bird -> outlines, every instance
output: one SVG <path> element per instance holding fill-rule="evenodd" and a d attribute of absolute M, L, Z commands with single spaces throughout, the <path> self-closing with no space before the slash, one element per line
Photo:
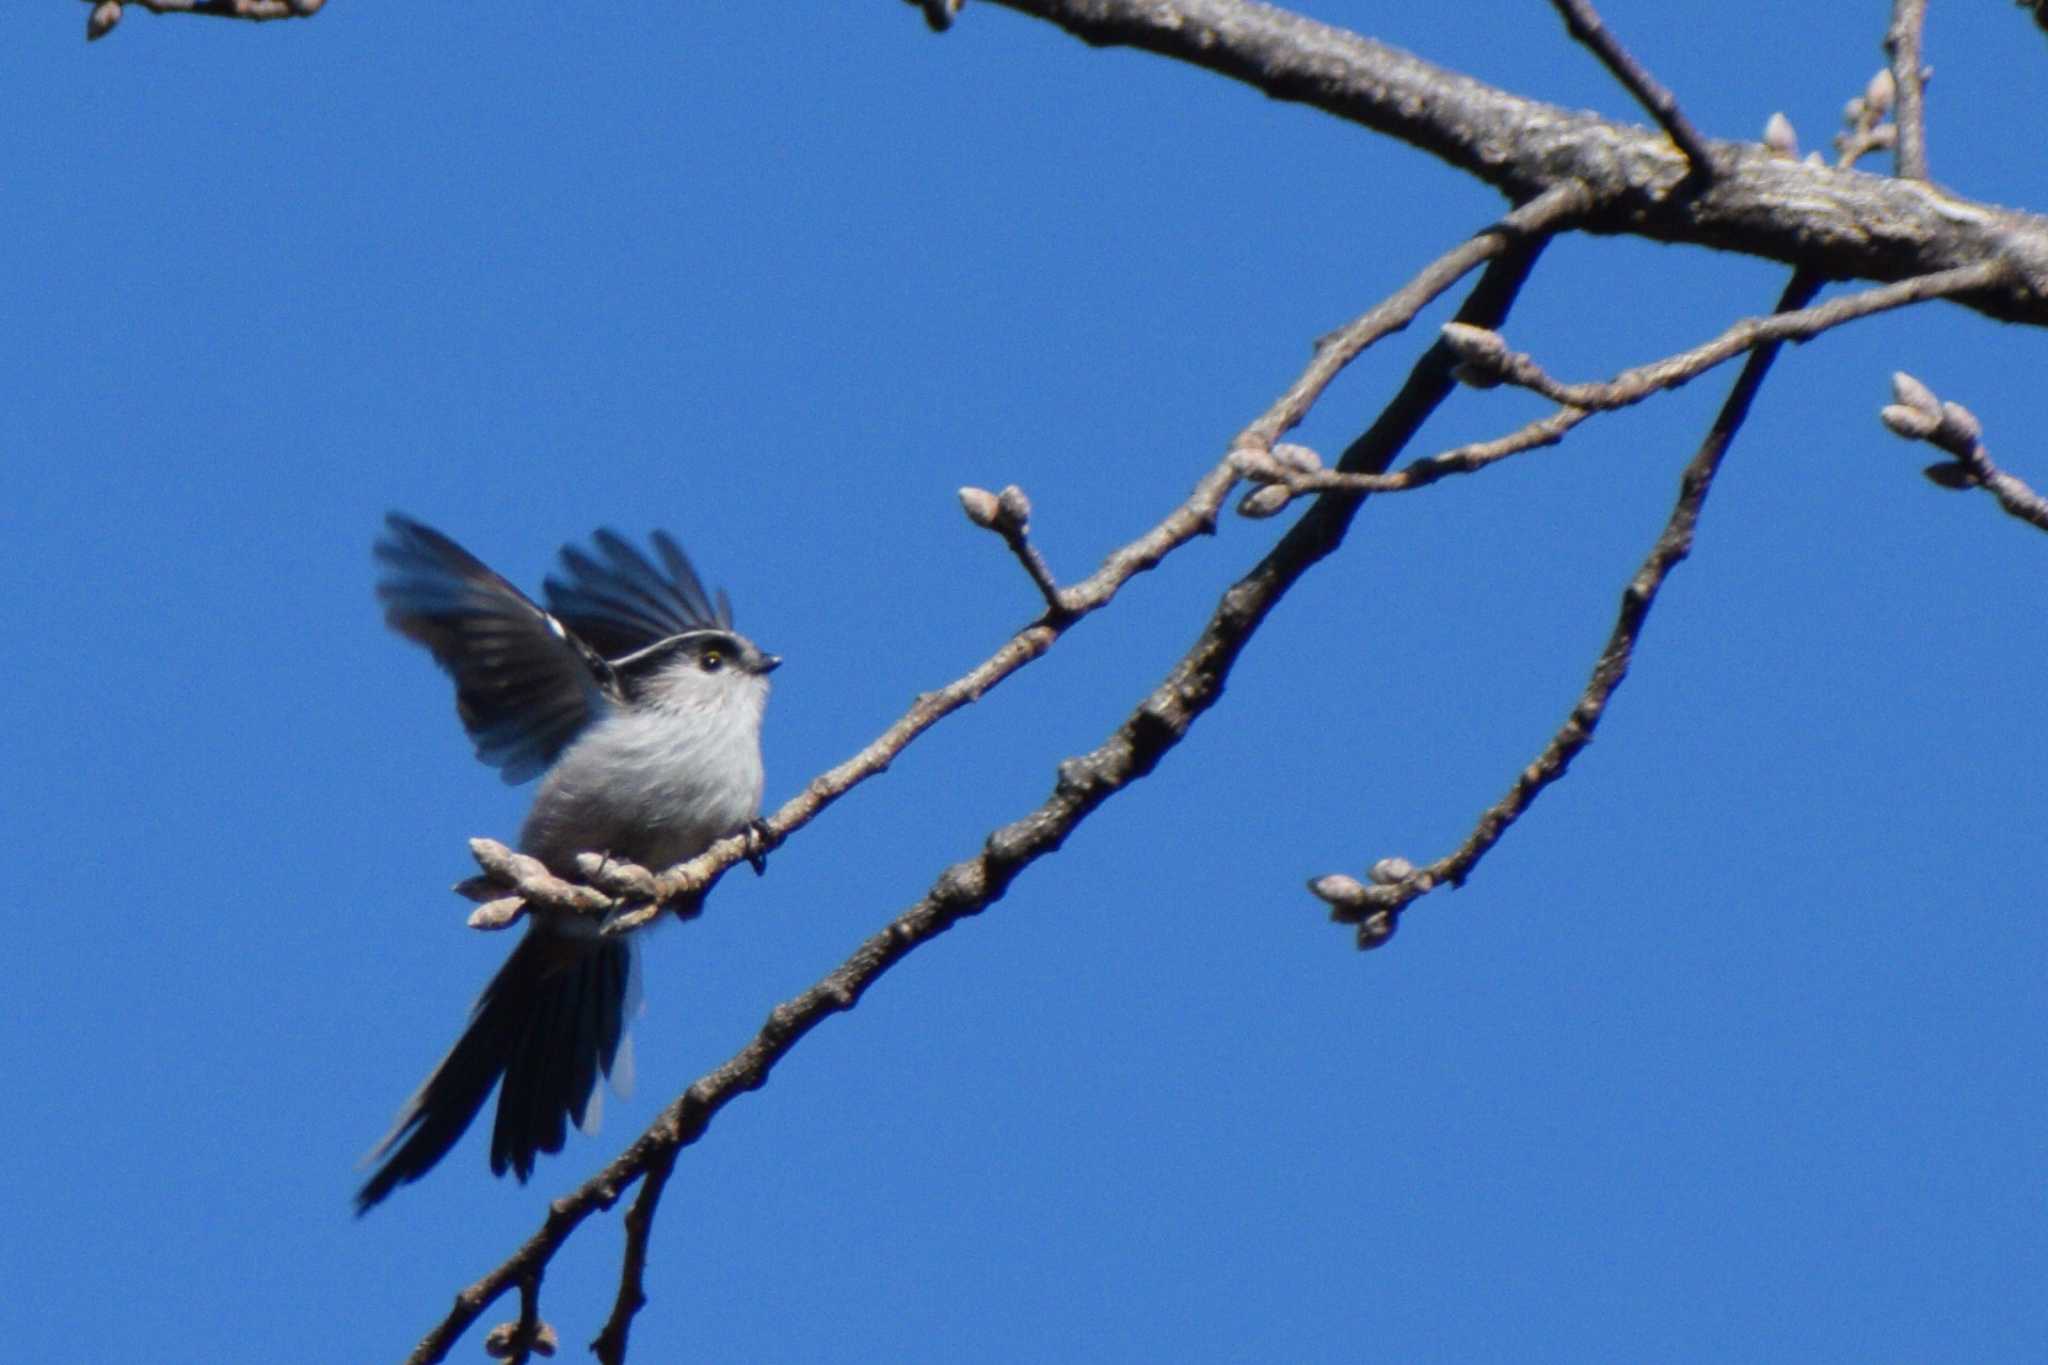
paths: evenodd
<path fill-rule="evenodd" d="M 592 853 L 660 870 L 756 824 L 764 783 L 760 738 L 771 673 L 782 661 L 734 630 L 728 596 L 709 597 L 687 556 L 665 531 L 651 535 L 652 557 L 609 528 L 593 534 L 594 550 L 564 546 L 561 576 L 546 578 L 541 607 L 445 534 L 394 511 L 373 547 L 381 571 L 375 590 L 391 629 L 426 648 L 455 684 L 458 715 L 481 759 L 511 784 L 541 778 L 518 845 L 560 876 L 575 877 L 577 854 Z M 562 1150 L 568 1121 L 593 1131 L 602 1106 L 601 1076 L 623 1094 L 631 1080 L 630 1022 L 638 1007 L 638 947 L 632 934 L 609 936 L 589 917 L 531 907 L 524 937 L 475 1002 L 465 1029 L 361 1164 L 380 1163 L 355 1196 L 358 1217 L 433 1168 L 460 1139 L 499 1085 L 490 1156 L 493 1174 L 529 1179 L 539 1154 Z"/>

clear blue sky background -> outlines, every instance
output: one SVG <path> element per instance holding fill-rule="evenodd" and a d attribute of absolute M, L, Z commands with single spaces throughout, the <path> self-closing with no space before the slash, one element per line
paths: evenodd
<path fill-rule="evenodd" d="M 525 798 L 471 759 L 444 681 L 373 609 L 369 542 L 389 507 L 439 524 L 524 585 L 595 526 L 674 529 L 763 644 L 788 656 L 768 719 L 769 799 L 777 802 L 1034 615 L 1029 584 L 954 503 L 959 484 L 1024 484 L 1050 561 L 1073 578 L 1168 509 L 1333 328 L 1497 211 L 1491 193 L 1407 148 L 1181 65 L 1079 42 L 986 5 L 936 39 L 905 5 L 431 6 L 339 0 L 314 21 L 256 27 L 132 14 L 107 43 L 82 45 L 83 6 L 43 0 L 8 19 L 0 423 L 8 642 L 0 883 L 12 917 L 0 1044 L 10 1138 L 0 1146 L 0 1354 L 27 1361 L 393 1361 L 566 1190 L 1000 823 L 1022 813 L 1153 684 L 1284 523 L 1231 520 L 851 798 L 650 948 L 638 1094 L 523 1187 L 490 1178 L 478 1136 L 364 1222 L 349 1216 L 356 1161 L 448 1042 L 509 942 L 462 928 L 466 837 L 515 833 Z M 1300 887 L 1310 875 L 1450 848 L 1566 714 L 1728 374 L 1592 425 L 1566 447 L 1365 509 L 1349 542 L 1280 609 L 1192 740 L 981 916 L 911 958 L 687 1152 L 662 1212 L 636 1360 L 2018 1360 L 2038 1350 L 2048 1310 L 2042 672 L 2048 542 L 1983 498 L 1936 491 L 1875 417 L 1896 367 L 1973 406 L 2014 471 L 2046 484 L 2040 335 L 1930 308 L 1866 323 L 1785 356 L 1596 745 L 1463 889 L 1422 902 L 1386 951 L 1361 957 Z M 1879 61 L 1886 6 L 1608 2 L 1604 12 L 1712 136 L 1754 138 L 1775 109 L 1818 146 Z M 1776 296 L 1782 267 L 1636 242 L 1566 241 L 1548 255 L 1508 333 L 1568 377 L 1593 378 L 1696 342 Z M 2009 4 L 1940 5 L 1930 35 L 1935 176 L 1971 197 L 2048 208 L 2037 110 L 2048 45 Z M 1316 12 L 1537 98 L 1641 117 L 1534 0 L 1521 6 L 1316 5 Z M 610 1302 L 620 1231 L 591 1225 L 548 1275 L 545 1309 L 576 1359 Z M 1345 378 L 1301 435 L 1334 453 L 1387 396 L 1444 308 Z M 1502 391 L 1459 396 L 1416 453 L 1507 430 L 1540 406 Z"/>

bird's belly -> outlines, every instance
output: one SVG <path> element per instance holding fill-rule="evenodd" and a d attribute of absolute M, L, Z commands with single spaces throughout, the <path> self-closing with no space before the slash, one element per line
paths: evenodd
<path fill-rule="evenodd" d="M 571 747 L 545 778 L 521 836 L 521 847 L 563 875 L 574 875 L 574 855 L 584 852 L 604 854 L 658 871 L 689 858 L 757 814 L 763 785 L 757 745 L 724 743 L 716 732 L 679 744 L 668 727 L 618 725 L 600 729 Z"/>

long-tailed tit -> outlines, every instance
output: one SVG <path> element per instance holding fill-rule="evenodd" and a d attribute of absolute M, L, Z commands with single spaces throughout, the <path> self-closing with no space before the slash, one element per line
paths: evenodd
<path fill-rule="evenodd" d="M 663 532 L 652 536 L 653 560 L 610 530 L 595 534 L 596 553 L 564 547 L 564 576 L 545 581 L 546 611 L 442 533 L 394 512 L 374 550 L 383 570 L 376 589 L 392 628 L 429 649 L 456 684 L 458 712 L 481 758 L 514 784 L 545 774 L 518 843 L 559 875 L 574 877 L 576 854 L 592 851 L 658 870 L 689 858 L 755 818 L 764 788 L 759 738 L 771 671 L 781 662 L 732 630 L 730 605 L 722 591 L 713 604 L 680 547 Z M 525 937 L 476 1002 L 467 1029 L 397 1116 L 395 1126 L 366 1160 L 383 1162 L 355 1197 L 359 1214 L 431 1169 L 464 1133 L 502 1077 L 491 1151 L 492 1171 L 528 1179 L 538 1154 L 561 1150 L 568 1122 L 595 1127 L 601 1075 L 622 1090 L 630 1083 L 631 1055 L 627 1029 L 637 1003 L 637 953 L 629 937 L 602 937 L 588 917 L 531 913 Z"/>

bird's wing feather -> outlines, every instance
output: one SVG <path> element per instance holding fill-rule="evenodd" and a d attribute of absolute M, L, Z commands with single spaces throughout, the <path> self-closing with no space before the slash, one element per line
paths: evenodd
<path fill-rule="evenodd" d="M 599 554 L 595 556 L 573 545 L 561 550 L 566 576 L 547 578 L 544 594 L 550 611 L 607 658 L 618 659 L 666 639 L 700 629 L 731 629 L 730 606 L 722 591 L 714 604 L 683 550 L 663 531 L 651 537 L 659 565 L 613 530 L 599 530 L 594 538 Z"/>
<path fill-rule="evenodd" d="M 374 553 L 384 568 L 376 589 L 390 626 L 428 648 L 456 683 L 458 711 L 482 761 L 499 769 L 507 782 L 521 782 L 542 772 L 617 693 L 617 683 L 604 659 L 568 625 L 545 611 L 448 537 L 401 514 L 391 513 Z"/>

